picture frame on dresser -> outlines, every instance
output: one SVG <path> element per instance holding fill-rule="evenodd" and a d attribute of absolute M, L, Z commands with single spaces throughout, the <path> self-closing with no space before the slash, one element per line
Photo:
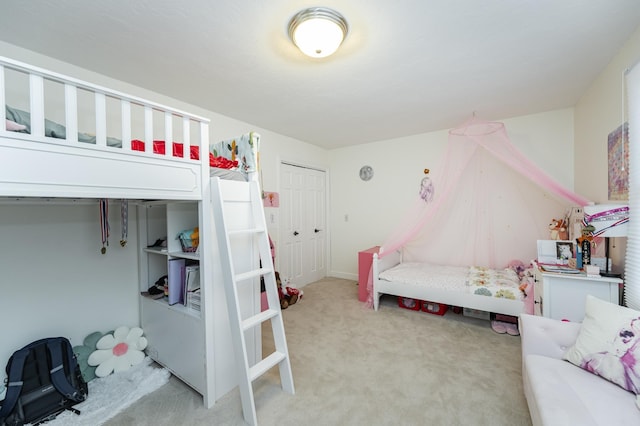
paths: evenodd
<path fill-rule="evenodd" d="M 569 259 L 575 257 L 576 250 L 574 242 L 569 240 L 537 240 L 537 255 L 538 263 L 542 264 L 561 265 L 567 265 Z"/>

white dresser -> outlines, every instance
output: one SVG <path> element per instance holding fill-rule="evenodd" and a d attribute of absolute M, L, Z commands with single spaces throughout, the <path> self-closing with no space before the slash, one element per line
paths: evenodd
<path fill-rule="evenodd" d="M 567 320 L 581 323 L 584 317 L 586 295 L 589 294 L 612 303 L 619 304 L 619 286 L 623 282 L 620 278 L 610 277 L 587 277 L 585 273 L 575 274 L 546 272 L 536 267 L 534 291 L 534 314 L 561 320 Z"/>

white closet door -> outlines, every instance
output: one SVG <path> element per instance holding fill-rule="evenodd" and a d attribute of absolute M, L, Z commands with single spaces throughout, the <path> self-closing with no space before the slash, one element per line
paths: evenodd
<path fill-rule="evenodd" d="M 281 167 L 280 192 L 280 245 L 277 249 L 281 277 L 291 278 L 292 283 L 296 286 L 302 286 L 326 277 L 326 175 L 324 171 L 283 163 Z"/>

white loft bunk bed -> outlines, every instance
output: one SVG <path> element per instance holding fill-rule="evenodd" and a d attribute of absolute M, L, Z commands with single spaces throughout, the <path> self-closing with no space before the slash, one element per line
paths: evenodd
<path fill-rule="evenodd" d="M 257 180 L 257 164 L 259 135 L 252 133 L 240 137 L 245 145 L 240 148 L 250 151 L 240 158 L 241 178 L 229 170 L 209 167 L 212 155 L 233 160 L 239 149 L 234 143 L 209 144 L 209 119 L 6 58 L 0 57 L 0 145 L 0 198 L 14 202 L 54 199 L 118 199 L 135 200 L 144 209 L 147 205 L 157 205 L 163 202 L 197 204 L 197 219 L 201 237 L 198 257 L 201 274 L 202 308 L 196 320 L 197 326 L 192 334 L 197 340 L 196 366 L 189 365 L 175 353 L 165 355 L 149 354 L 202 394 L 205 406 L 209 407 L 237 383 L 224 299 L 215 275 L 215 233 L 210 205 L 210 176 L 239 180 Z M 154 242 L 139 238 L 139 282 L 135 287 L 144 290 L 154 280 L 144 260 L 149 252 L 146 246 Z M 167 304 L 140 297 L 141 325 L 164 310 L 170 310 Z M 166 342 L 154 342 L 149 335 L 149 346 L 171 348 Z M 256 358 L 260 356 L 260 335 L 255 338 Z M 228 182 L 241 190 L 242 182 Z M 255 293 L 255 304 L 259 305 L 259 293 Z M 190 318 L 179 310 L 177 316 Z M 141 229 L 146 219 L 139 218 Z M 177 330 L 178 336 L 185 330 Z"/>
<path fill-rule="evenodd" d="M 10 73 L 19 80 L 21 75 L 28 79 L 28 104 L 30 123 L 30 133 L 7 130 L 7 125 L 0 126 L 0 197 L 56 197 L 201 200 L 203 191 L 202 177 L 208 174 L 208 162 L 187 158 L 174 157 L 168 149 L 164 155 L 153 154 L 153 143 L 144 144 L 144 151 L 134 151 L 130 142 L 115 146 L 107 145 L 107 121 L 108 106 L 120 103 L 120 140 L 132 141 L 132 109 L 141 109 L 143 113 L 144 141 L 152 141 L 154 136 L 154 117 L 162 114 L 165 139 L 172 140 L 174 121 L 182 121 L 182 136 L 187 154 L 192 146 L 201 151 L 208 146 L 208 120 L 176 109 L 171 108 L 5 58 L 0 59 L 0 103 L 10 108 L 11 87 L 7 78 Z M 53 92 L 64 92 L 64 123 L 66 138 L 51 137 L 47 125 L 56 123 L 45 118 L 45 108 L 61 101 L 45 98 L 45 88 Z M 94 96 L 94 103 L 91 107 L 94 111 L 95 143 L 80 142 L 82 134 L 78 135 L 80 116 L 79 97 Z M 0 123 L 7 124 L 7 108 L 0 108 Z M 190 132 L 194 126 L 199 132 L 199 138 L 193 140 Z"/>

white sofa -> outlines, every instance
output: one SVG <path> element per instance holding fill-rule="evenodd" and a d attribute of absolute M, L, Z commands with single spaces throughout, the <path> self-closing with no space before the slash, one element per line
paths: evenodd
<path fill-rule="evenodd" d="M 604 379 L 582 369 L 562 359 L 565 350 L 575 344 L 582 323 L 564 322 L 544 317 L 521 314 L 519 321 L 522 349 L 522 371 L 524 391 L 533 425 L 565 425 L 569 426 L 607 425 L 640 425 L 640 410 L 636 405 L 636 395 Z"/>

